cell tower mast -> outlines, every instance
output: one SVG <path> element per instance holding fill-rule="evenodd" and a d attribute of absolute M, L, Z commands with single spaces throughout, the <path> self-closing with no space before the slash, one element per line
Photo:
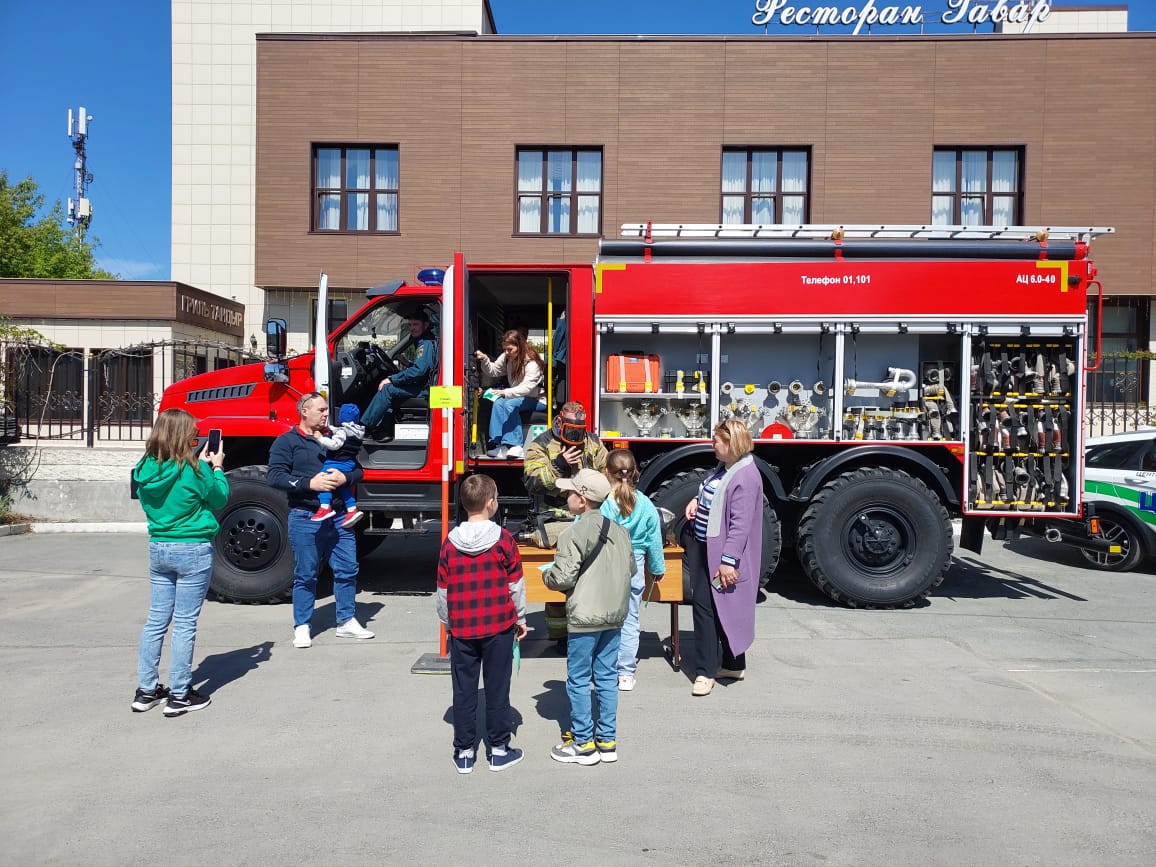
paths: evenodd
<path fill-rule="evenodd" d="M 74 197 L 68 198 L 67 219 L 69 224 L 77 227 L 83 232 L 91 222 L 92 214 L 91 202 L 87 196 L 88 185 L 93 181 L 93 175 L 88 172 L 86 162 L 86 143 L 88 132 L 88 123 L 94 119 L 88 116 L 84 107 L 80 106 L 76 115 L 70 107 L 68 111 L 68 133 L 76 154 L 74 165 Z"/>

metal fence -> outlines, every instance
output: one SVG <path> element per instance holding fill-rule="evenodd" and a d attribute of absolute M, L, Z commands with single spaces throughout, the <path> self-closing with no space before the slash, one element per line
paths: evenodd
<path fill-rule="evenodd" d="M 1130 352 L 1103 356 L 1098 370 L 1087 373 L 1087 409 L 1084 420 L 1085 435 L 1099 436 L 1135 430 L 1141 427 L 1156 424 L 1156 411 L 1147 401 L 1147 389 L 1153 356 L 1148 353 Z"/>
<path fill-rule="evenodd" d="M 238 347 L 219 343 L 182 341 L 165 341 L 115 349 L 81 350 L 23 343 L 0 343 L 0 378 L 5 416 L 16 421 L 24 438 L 61 441 L 92 446 L 99 442 L 142 442 L 148 437 L 164 389 L 175 382 L 196 374 L 260 360 L 264 360 Z"/>

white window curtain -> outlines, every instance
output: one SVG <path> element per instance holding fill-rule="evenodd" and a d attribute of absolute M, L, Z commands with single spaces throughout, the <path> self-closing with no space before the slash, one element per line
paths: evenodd
<path fill-rule="evenodd" d="M 370 151 L 366 149 L 349 149 L 346 154 L 346 189 L 370 189 Z"/>
<path fill-rule="evenodd" d="M 722 193 L 727 194 L 746 193 L 746 152 L 723 152 L 722 167 Z"/>
<path fill-rule="evenodd" d="M 543 153 L 537 149 L 518 152 L 518 193 L 531 193 L 535 195 L 519 195 L 518 231 L 522 233 L 537 233 L 541 232 L 543 179 L 542 172 Z"/>
<path fill-rule="evenodd" d="M 378 149 L 375 153 L 375 189 L 382 190 L 395 190 L 399 189 L 398 152 L 394 149 Z"/>
<path fill-rule="evenodd" d="M 347 210 L 348 230 L 369 231 L 369 195 L 364 193 L 347 194 Z"/>
<path fill-rule="evenodd" d="M 601 153 L 596 151 L 579 151 L 576 158 L 577 164 L 577 192 L 582 193 L 601 193 Z M 577 232 L 581 234 L 597 234 L 600 226 L 600 198 L 596 195 L 578 195 Z"/>
<path fill-rule="evenodd" d="M 541 229 L 541 198 L 536 196 L 521 196 L 519 200 L 519 218 L 518 231 L 522 233 L 539 233 Z"/>
<path fill-rule="evenodd" d="M 954 193 L 955 183 L 956 153 L 952 151 L 935 151 L 933 155 L 933 168 L 932 189 L 937 195 L 932 195 L 932 206 L 931 221 L 933 225 L 949 225 L 953 223 L 953 212 L 954 196 L 948 194 Z"/>
<path fill-rule="evenodd" d="M 379 193 L 376 197 L 377 201 L 376 218 L 376 230 L 381 231 L 398 231 L 397 193 Z"/>
<path fill-rule="evenodd" d="M 573 169 L 570 151 L 564 152 L 549 152 L 547 156 L 547 192 L 562 192 L 569 193 L 572 188 L 572 173 Z"/>
<path fill-rule="evenodd" d="M 961 155 L 962 172 L 960 193 L 981 193 L 987 191 L 987 151 L 968 151 L 964 150 Z"/>
<path fill-rule="evenodd" d="M 318 229 L 325 231 L 335 231 L 340 229 L 340 194 L 326 194 L 319 197 Z"/>
<path fill-rule="evenodd" d="M 316 185 L 319 190 L 334 189 L 340 189 L 341 185 L 340 179 L 341 173 L 341 154 L 339 149 L 326 149 L 317 150 L 317 174 Z"/>
<path fill-rule="evenodd" d="M 518 154 L 518 192 L 542 192 L 543 185 L 542 178 L 542 160 L 543 156 L 541 151 L 523 151 Z"/>
<path fill-rule="evenodd" d="M 801 193 L 806 192 L 807 174 L 807 156 L 806 152 L 787 151 L 782 154 L 782 190 L 786 193 Z"/>
<path fill-rule="evenodd" d="M 777 153 L 772 151 L 753 151 L 751 157 L 751 190 L 752 194 L 765 193 L 772 193 L 776 192 Z"/>
<path fill-rule="evenodd" d="M 994 151 L 992 159 L 992 193 L 1007 193 L 1018 192 L 1018 154 L 1013 151 Z"/>

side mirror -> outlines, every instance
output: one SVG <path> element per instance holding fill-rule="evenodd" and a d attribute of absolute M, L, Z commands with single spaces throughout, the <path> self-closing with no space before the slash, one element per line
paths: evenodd
<path fill-rule="evenodd" d="M 287 325 L 284 319 L 271 319 L 266 322 L 265 328 L 266 338 L 266 350 L 268 355 L 280 359 L 286 357 L 287 347 Z"/>

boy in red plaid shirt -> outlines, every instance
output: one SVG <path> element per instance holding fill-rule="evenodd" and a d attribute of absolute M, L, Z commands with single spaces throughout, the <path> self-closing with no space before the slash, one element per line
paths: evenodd
<path fill-rule="evenodd" d="M 514 641 L 520 641 L 528 632 L 525 621 L 525 592 L 520 555 L 512 534 L 491 520 L 498 508 L 496 483 L 487 475 L 477 474 L 465 478 L 460 489 L 460 502 L 469 518 L 451 531 L 442 546 L 437 575 L 437 611 L 448 635 L 453 696 L 454 764 L 459 774 L 471 773 L 475 762 L 477 694 L 480 669 L 486 697 L 487 739 L 490 771 L 502 771 L 522 760 L 523 750 L 508 747 L 511 736 L 509 695 Z"/>

